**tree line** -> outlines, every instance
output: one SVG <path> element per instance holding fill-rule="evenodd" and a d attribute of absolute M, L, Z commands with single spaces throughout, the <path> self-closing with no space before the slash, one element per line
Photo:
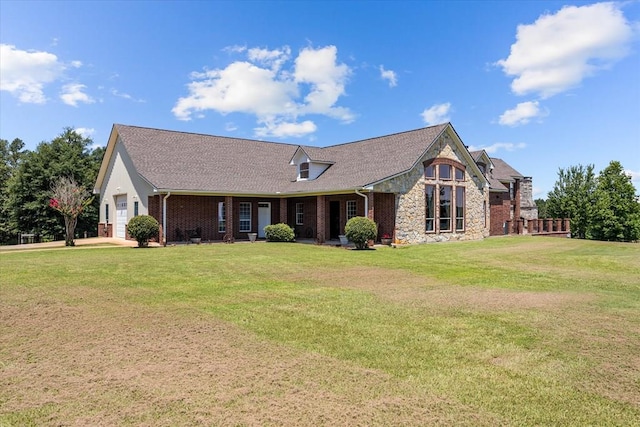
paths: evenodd
<path fill-rule="evenodd" d="M 37 235 L 43 241 L 64 239 L 66 234 L 65 218 L 57 211 L 50 206 L 56 182 L 62 178 L 74 181 L 81 187 L 92 192 L 105 150 L 103 147 L 94 148 L 92 139 L 84 137 L 71 128 L 65 128 L 62 133 L 50 141 L 41 142 L 34 151 L 26 150 L 24 142 L 19 137 L 10 142 L 0 138 L 0 244 L 17 244 L 20 233 L 31 233 Z M 95 197 L 83 210 L 77 221 L 74 233 L 78 236 L 96 236 L 99 216 L 99 198 Z"/>
<path fill-rule="evenodd" d="M 539 218 L 571 218 L 571 236 L 575 238 L 611 241 L 623 241 L 627 242 L 640 240 L 640 199 L 630 177 L 624 170 L 620 162 L 613 161 L 596 176 L 593 165 L 578 165 L 559 170 L 557 180 L 552 191 L 548 193 L 547 199 L 535 199 Z"/>

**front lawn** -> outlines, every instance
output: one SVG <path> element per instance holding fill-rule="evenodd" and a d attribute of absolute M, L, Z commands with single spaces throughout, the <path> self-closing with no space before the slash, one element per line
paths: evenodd
<path fill-rule="evenodd" d="M 377 425 L 634 425 L 640 417 L 640 245 L 552 238 L 514 237 L 464 243 L 451 243 L 357 251 L 313 245 L 276 243 L 195 245 L 146 249 L 122 248 L 76 248 L 0 254 L 0 425 Z"/>

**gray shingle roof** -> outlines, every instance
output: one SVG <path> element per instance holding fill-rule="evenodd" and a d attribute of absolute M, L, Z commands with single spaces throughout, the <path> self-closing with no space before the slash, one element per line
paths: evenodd
<path fill-rule="evenodd" d="M 327 162 L 335 162 L 316 180 L 295 182 L 296 168 L 289 163 L 298 145 L 171 131 L 116 124 L 113 129 L 118 134 L 138 173 L 155 187 L 162 190 L 247 194 L 303 193 L 350 190 L 363 187 L 410 170 L 429 147 L 450 124 L 446 123 L 410 131 L 343 144 L 326 147 L 302 147 L 312 159 Z"/>
<path fill-rule="evenodd" d="M 523 175 L 518 172 L 503 160 L 499 158 L 490 157 L 494 166 L 493 173 L 493 177 L 501 181 L 512 181 L 515 179 L 522 179 Z"/>

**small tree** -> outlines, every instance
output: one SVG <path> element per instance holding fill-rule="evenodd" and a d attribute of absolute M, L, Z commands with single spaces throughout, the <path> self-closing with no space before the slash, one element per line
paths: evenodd
<path fill-rule="evenodd" d="M 345 236 L 354 243 L 357 249 L 366 249 L 368 241 L 376 238 L 377 234 L 377 226 L 374 221 L 366 217 L 353 217 L 345 224 Z"/>
<path fill-rule="evenodd" d="M 132 218 L 128 223 L 128 231 L 129 235 L 136 239 L 138 243 L 138 247 L 148 247 L 148 243 L 151 238 L 158 236 L 159 228 L 159 224 L 154 217 L 147 215 L 139 215 Z"/>
<path fill-rule="evenodd" d="M 75 246 L 74 235 L 78 217 L 86 207 L 92 203 L 93 199 L 87 189 L 79 185 L 74 179 L 66 177 L 59 177 L 54 183 L 52 187 L 52 197 L 49 202 L 49 206 L 63 215 L 65 226 L 65 246 Z"/>
<path fill-rule="evenodd" d="M 593 165 L 582 166 L 582 165 L 568 167 L 566 170 L 560 168 L 558 174 L 558 179 L 555 184 L 553 190 L 548 194 L 546 206 L 547 214 L 552 217 L 557 218 L 571 218 L 571 236 L 584 239 L 590 237 L 588 232 L 592 219 L 595 200 L 596 178 Z"/>
<path fill-rule="evenodd" d="M 626 174 L 620 162 L 612 161 L 604 170 L 600 172 L 595 193 L 596 197 L 592 223 L 590 227 L 592 238 L 597 240 L 618 241 L 635 241 L 640 239 L 640 204 L 630 177 Z"/>

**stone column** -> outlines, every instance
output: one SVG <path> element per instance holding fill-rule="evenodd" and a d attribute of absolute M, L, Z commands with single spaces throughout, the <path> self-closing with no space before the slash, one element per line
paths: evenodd
<path fill-rule="evenodd" d="M 371 193 L 367 193 L 368 207 L 368 212 L 365 213 L 367 217 L 373 221 L 374 221 L 375 216 L 374 199 L 374 192 L 369 192 Z"/>
<path fill-rule="evenodd" d="M 326 213 L 325 204 L 325 200 L 326 200 L 324 195 L 318 195 L 317 198 L 316 220 L 317 226 L 317 234 L 316 232 L 317 243 L 324 243 L 326 238 L 326 224 L 325 211 Z"/>
<path fill-rule="evenodd" d="M 570 219 L 566 218 L 562 221 L 564 221 L 564 226 L 563 230 L 569 232 L 570 232 Z"/>
<path fill-rule="evenodd" d="M 561 219 L 556 219 L 555 221 L 556 227 L 556 231 L 562 231 L 562 224 L 563 220 Z"/>

